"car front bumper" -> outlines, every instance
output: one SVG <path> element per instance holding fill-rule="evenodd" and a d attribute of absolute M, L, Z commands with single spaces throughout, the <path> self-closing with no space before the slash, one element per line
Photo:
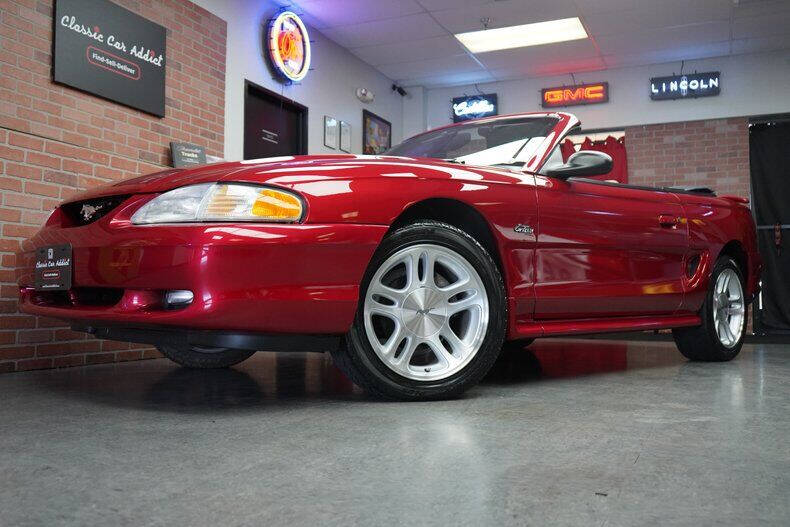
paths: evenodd
<path fill-rule="evenodd" d="M 171 328 L 276 334 L 343 334 L 349 329 L 356 311 L 359 287 L 368 262 L 386 230 L 387 226 L 354 224 L 290 225 L 242 223 L 138 226 L 103 219 L 82 227 L 45 227 L 23 246 L 17 258 L 17 278 L 20 290 L 20 308 L 23 312 L 66 320 L 76 327 Z M 34 289 L 35 248 L 66 243 L 72 244 L 72 290 L 40 292 Z M 189 305 L 175 309 L 166 305 L 163 295 L 170 290 L 190 290 L 194 299 Z"/>

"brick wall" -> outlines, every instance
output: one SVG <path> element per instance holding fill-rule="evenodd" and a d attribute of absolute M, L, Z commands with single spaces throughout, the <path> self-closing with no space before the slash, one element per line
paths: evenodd
<path fill-rule="evenodd" d="M 708 186 L 720 194 L 729 194 L 746 197 L 750 196 L 749 141 L 748 117 L 739 117 L 630 127 L 626 127 L 626 146 L 628 159 L 629 183 L 652 186 L 695 185 Z M 750 305 L 747 332 L 752 333 L 752 309 Z"/>
<path fill-rule="evenodd" d="M 167 28 L 166 86 L 166 118 L 158 118 L 51 82 L 52 0 L 0 0 L 0 223 L 0 372 L 139 359 L 158 356 L 156 350 L 123 343 L 97 340 L 69 330 L 62 322 L 17 313 L 17 287 L 14 280 L 14 254 L 22 240 L 34 234 L 56 204 L 80 191 L 113 181 L 160 170 L 169 164 L 169 140 L 192 142 L 205 146 L 208 154 L 222 156 L 224 144 L 224 114 L 226 22 L 189 2 L 178 0 L 120 0 L 116 3 Z"/>
<path fill-rule="evenodd" d="M 696 185 L 709 186 L 720 194 L 732 194 L 749 197 L 749 153 L 748 118 L 742 117 L 628 127 L 625 131 L 629 173 L 629 183 L 649 185 Z"/>

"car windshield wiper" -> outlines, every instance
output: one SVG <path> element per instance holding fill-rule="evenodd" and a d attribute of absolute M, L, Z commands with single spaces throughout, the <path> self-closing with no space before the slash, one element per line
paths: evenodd
<path fill-rule="evenodd" d="M 525 165 L 525 162 L 521 161 L 510 161 L 512 162 L 496 163 L 490 166 L 513 166 L 521 168 Z"/>

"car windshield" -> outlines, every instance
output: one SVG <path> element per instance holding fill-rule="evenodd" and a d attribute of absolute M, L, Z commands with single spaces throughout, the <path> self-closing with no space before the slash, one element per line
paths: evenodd
<path fill-rule="evenodd" d="M 558 119 L 547 117 L 515 117 L 511 119 L 476 121 L 427 132 L 410 138 L 390 149 L 385 155 L 437 158 L 461 163 L 486 166 L 495 165 L 523 165 L 531 158 L 537 148 L 556 125 Z"/>

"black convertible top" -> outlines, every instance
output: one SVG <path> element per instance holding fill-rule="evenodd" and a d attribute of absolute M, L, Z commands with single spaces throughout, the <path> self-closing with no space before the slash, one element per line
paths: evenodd
<path fill-rule="evenodd" d="M 689 186 L 677 186 L 667 187 L 671 190 L 679 190 L 692 193 L 708 195 L 712 196 L 716 196 L 715 192 L 711 188 L 702 186 L 687 185 Z"/>

